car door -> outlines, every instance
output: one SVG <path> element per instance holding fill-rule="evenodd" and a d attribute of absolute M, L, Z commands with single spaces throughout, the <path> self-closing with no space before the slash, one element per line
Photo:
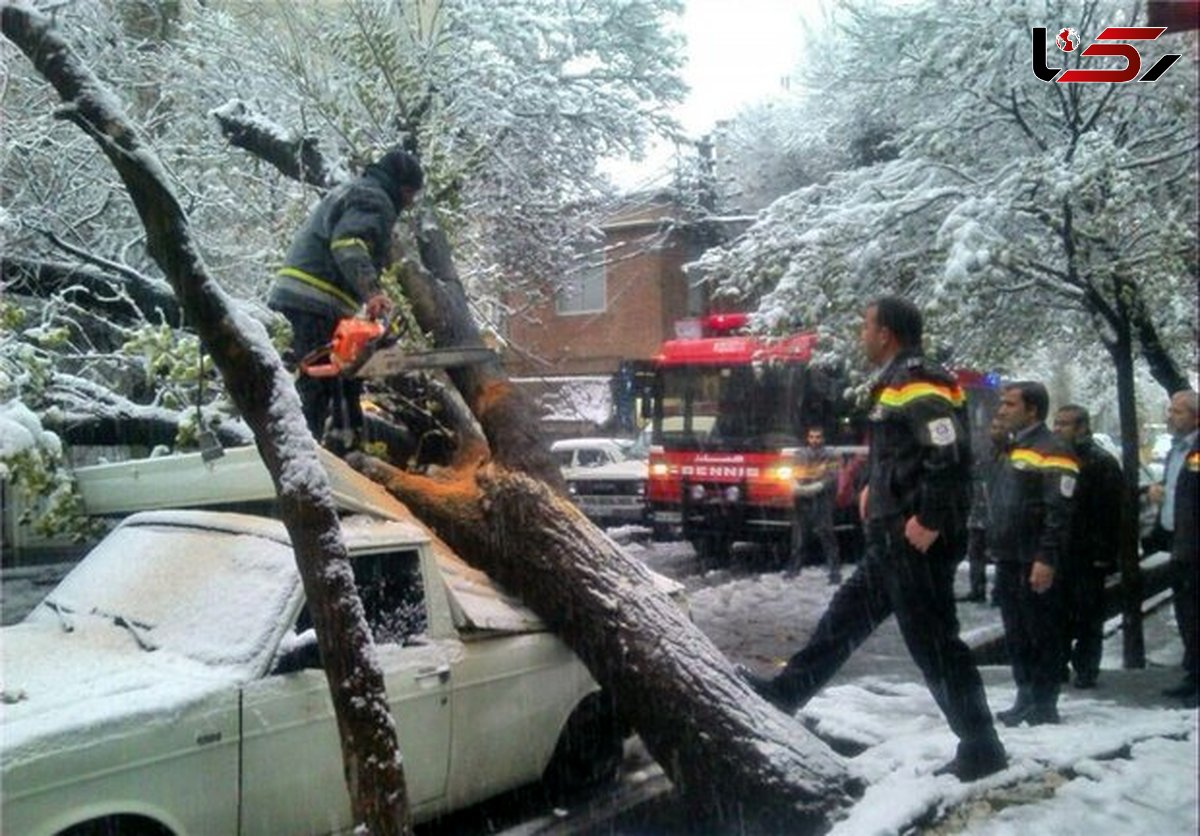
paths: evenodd
<path fill-rule="evenodd" d="M 343 773 L 339 738 L 325 674 L 310 652 L 308 666 L 300 670 L 271 673 L 245 690 L 243 708 L 242 834 L 327 833 L 349 829 L 353 825 Z M 364 609 L 376 643 L 376 655 L 385 675 L 385 687 L 396 724 L 411 807 L 416 814 L 435 805 L 444 795 L 449 762 L 450 732 L 449 668 L 452 649 L 444 643 L 422 643 L 421 634 L 428 617 L 416 550 L 398 550 L 357 557 L 352 561 Z M 301 647 L 309 626 L 302 612 L 293 639 Z M 286 654 L 277 661 L 276 672 L 286 668 Z"/>

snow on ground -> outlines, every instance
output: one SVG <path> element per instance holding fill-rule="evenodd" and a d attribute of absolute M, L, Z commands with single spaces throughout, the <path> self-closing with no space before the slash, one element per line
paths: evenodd
<path fill-rule="evenodd" d="M 1180 680 L 1181 647 L 1170 606 L 1158 607 L 1145 623 L 1148 669 L 1121 671 L 1121 634 L 1114 629 L 1107 638 L 1099 689 L 1084 691 L 1065 686 L 1060 702 L 1062 725 L 998 729 L 1011 757 L 1009 769 L 966 786 L 951 776 L 933 776 L 933 771 L 954 756 L 956 741 L 905 650 L 892 619 L 858 650 L 832 683 L 797 714 L 798 719 L 842 752 L 859 752 L 847 759 L 848 768 L 870 786 L 864 796 L 831 831 L 831 836 L 909 833 L 966 833 L 993 836 L 1052 834 L 1167 836 L 1198 833 L 1197 714 L 1159 693 Z M 826 583 L 824 568 L 810 567 L 794 577 L 737 566 L 686 577 L 693 619 L 732 658 L 766 672 L 801 646 L 836 588 Z M 655 569 L 679 578 L 693 558 L 687 544 L 626 545 Z M 981 668 L 993 712 L 1011 705 L 1016 695 L 1008 667 Z M 961 603 L 958 610 L 964 633 L 998 622 L 998 610 L 985 604 Z M 960 589 L 966 588 L 965 565 L 960 570 Z"/>

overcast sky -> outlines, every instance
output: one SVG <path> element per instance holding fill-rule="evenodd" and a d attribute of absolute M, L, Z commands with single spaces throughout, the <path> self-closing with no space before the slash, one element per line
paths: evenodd
<path fill-rule="evenodd" d="M 815 19 L 819 12 L 819 0 L 688 0 L 680 24 L 687 41 L 687 63 L 682 73 L 691 90 L 684 103 L 675 109 L 675 116 L 689 136 L 699 137 L 711 131 L 718 120 L 732 116 L 743 106 L 779 93 L 800 55 L 803 18 Z M 662 146 L 652 150 L 644 162 L 615 161 L 604 167 L 623 188 L 635 188 L 668 172 L 673 148 Z"/>

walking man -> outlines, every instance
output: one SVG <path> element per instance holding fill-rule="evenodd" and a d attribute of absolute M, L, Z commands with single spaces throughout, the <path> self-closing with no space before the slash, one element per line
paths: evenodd
<path fill-rule="evenodd" d="M 1064 628 L 1064 669 L 1068 661 L 1075 672 L 1074 686 L 1078 688 L 1093 688 L 1097 684 L 1103 647 L 1104 595 L 1106 577 L 1116 569 L 1116 545 L 1118 541 L 1122 496 L 1124 487 L 1120 466 L 1115 458 L 1096 444 L 1092 436 L 1088 411 L 1083 406 L 1067 405 L 1056 411 L 1053 433 L 1072 450 L 1079 462 L 1078 484 L 1075 493 L 1075 507 L 1070 528 L 1070 546 L 1063 556 L 1061 569 Z"/>
<path fill-rule="evenodd" d="M 794 493 L 794 518 L 792 532 L 791 571 L 800 571 L 807 543 L 814 534 L 821 546 L 826 563 L 829 583 L 836 584 L 841 582 L 840 558 L 834 528 L 834 506 L 837 483 L 837 459 L 824 442 L 824 433 L 822 427 L 810 427 L 806 433 L 806 446 L 797 453 Z"/>
<path fill-rule="evenodd" d="M 1007 755 L 995 732 L 979 672 L 958 633 L 953 587 L 957 559 L 965 537 L 970 471 L 969 440 L 963 394 L 952 375 L 922 355 L 922 315 L 910 301 L 889 295 L 867 305 L 859 338 L 869 361 L 880 369 L 873 385 L 867 486 L 860 495 L 860 510 L 866 525 L 866 552 L 855 571 L 835 594 L 809 642 L 773 680 L 742 671 L 754 689 L 784 711 L 793 712 L 819 690 L 883 620 L 894 613 L 907 646 L 959 742 L 955 758 L 939 770 L 969 782 L 1005 768 Z"/>
<path fill-rule="evenodd" d="M 334 189 L 319 202 L 295 237 L 269 294 L 268 305 L 288 318 L 293 330 L 292 352 L 297 361 L 330 341 L 339 318 L 354 316 L 361 307 L 368 319 L 375 319 L 391 310 L 391 301 L 382 291 L 378 276 L 393 262 L 391 251 L 392 229 L 399 212 L 410 205 L 423 184 L 423 174 L 416 157 L 396 148 L 366 167 L 361 176 Z M 308 429 L 320 443 L 324 438 L 326 421 L 332 419 L 334 445 L 340 450 L 352 449 L 361 438 L 363 419 L 360 403 L 362 381 L 338 378 L 315 378 L 300 374 L 296 383 Z"/>
<path fill-rule="evenodd" d="M 1012 446 L 994 482 L 988 544 L 996 561 L 996 591 L 1000 604 L 1006 644 L 1018 692 L 1014 706 L 996 715 L 1005 725 L 1060 723 L 1057 707 L 1063 662 L 1063 626 L 1061 620 L 1061 591 L 1056 575 L 1068 544 L 1070 514 L 1079 474 L 1077 459 L 1046 427 L 1049 399 L 1043 384 L 1024 380 L 1003 387 L 997 413 L 1012 435 Z"/>

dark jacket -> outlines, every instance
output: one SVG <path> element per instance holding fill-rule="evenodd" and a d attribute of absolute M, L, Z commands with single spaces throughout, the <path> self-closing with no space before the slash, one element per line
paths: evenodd
<path fill-rule="evenodd" d="M 922 526 L 938 531 L 956 543 L 965 535 L 970 485 L 970 442 L 964 396 L 954 377 L 946 370 L 916 353 L 901 353 L 882 370 L 872 391 L 873 407 L 869 416 L 870 433 L 867 520 L 879 522 L 906 518 L 915 514 Z"/>
<path fill-rule="evenodd" d="M 1120 466 L 1113 456 L 1089 439 L 1073 448 L 1079 463 L 1079 472 L 1070 529 L 1070 566 L 1081 570 L 1094 569 L 1110 572 L 1116 570 L 1116 552 L 1119 535 L 1122 496 L 1124 492 L 1124 483 Z"/>
<path fill-rule="evenodd" d="M 391 230 L 396 220 L 398 200 L 385 170 L 369 166 L 362 176 L 333 190 L 319 203 L 295 237 L 270 293 L 268 305 L 275 310 L 299 310 L 336 317 L 352 315 L 368 298 L 379 290 L 378 275 L 390 264 Z"/>
<path fill-rule="evenodd" d="M 1079 466 L 1076 457 L 1044 424 L 1040 423 L 1013 440 L 1013 444 L 992 483 L 988 544 L 996 561 L 1017 561 L 1028 564 L 1036 560 L 1056 568 L 1069 545 L 1070 518 L 1079 475 Z"/>
<path fill-rule="evenodd" d="M 1172 558 L 1179 561 L 1190 562 L 1194 571 L 1198 549 L 1197 538 L 1200 533 L 1197 528 L 1197 521 L 1200 480 L 1200 445 L 1194 441 L 1186 456 L 1176 484 L 1175 503 L 1175 527 L 1172 550 Z"/>

